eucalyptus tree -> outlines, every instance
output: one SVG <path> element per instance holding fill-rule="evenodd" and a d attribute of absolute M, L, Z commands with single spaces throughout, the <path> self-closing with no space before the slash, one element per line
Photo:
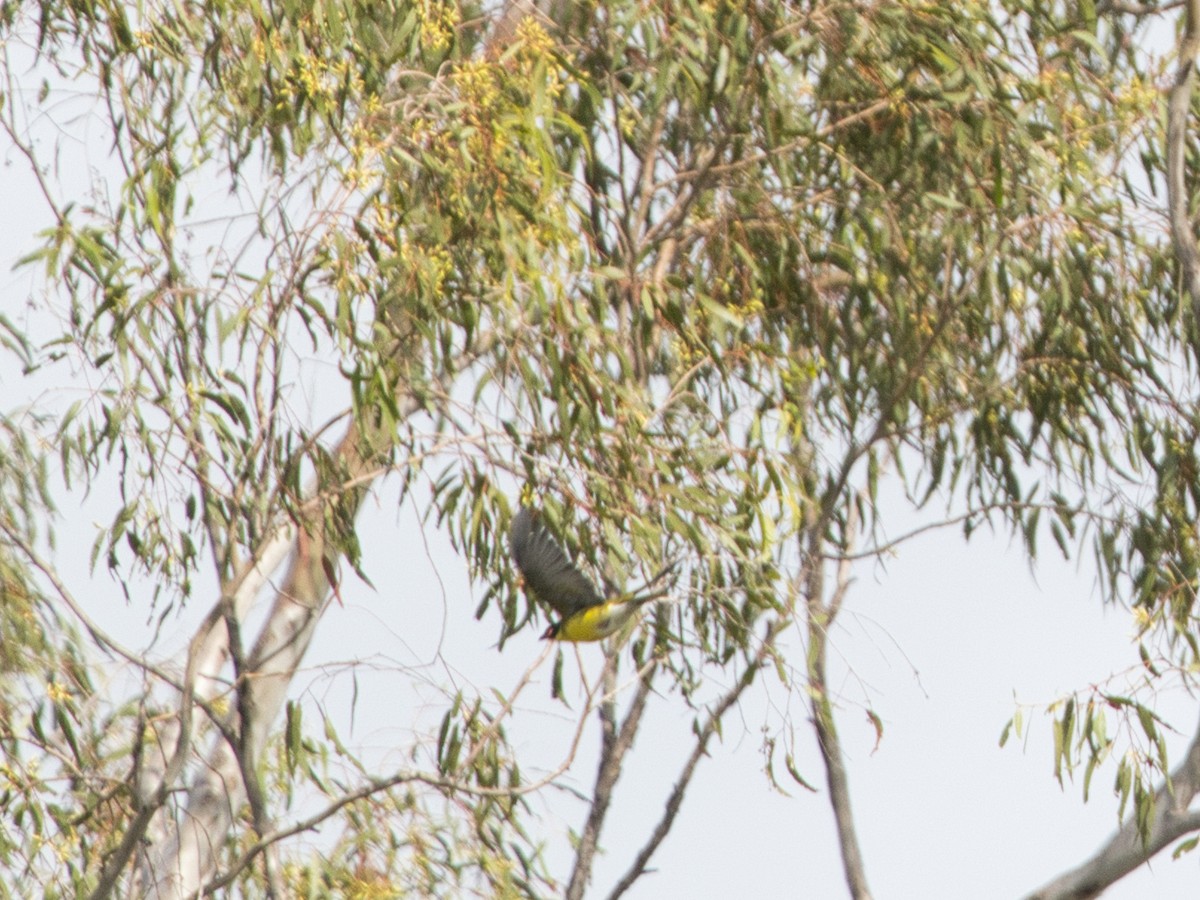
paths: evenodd
<path fill-rule="evenodd" d="M 880 485 L 895 483 L 926 528 L 1010 527 L 1032 556 L 1047 538 L 1068 554 L 1094 548 L 1106 597 L 1131 610 L 1147 661 L 1146 696 L 1084 691 L 1055 705 L 1055 771 L 1108 766 L 1129 814 L 1112 845 L 1044 895 L 1080 897 L 1121 877 L 1149 854 L 1200 827 L 1186 806 L 1200 785 L 1200 749 L 1172 763 L 1150 694 L 1195 664 L 1196 424 L 1190 375 L 1194 262 L 1187 170 L 1195 14 L 1188 3 L 1168 137 L 1158 121 L 1169 57 L 1147 36 L 1170 12 L 1148 4 L 760 2 L 456 3 L 41 2 L 3 7 L 5 153 L 37 181 L 50 222 L 22 263 L 38 274 L 38 297 L 4 318 L 5 355 L 35 384 L 86 383 L 83 397 L 7 411 L 3 462 L 4 726 L 4 864 L 58 894 L 181 896 L 223 889 L 273 896 L 385 893 L 584 896 L 614 794 L 652 692 L 669 697 L 694 724 L 666 803 L 609 896 L 635 885 L 671 830 L 704 754 L 746 694 L 770 678 L 807 705 L 824 776 L 798 771 L 790 755 L 797 722 L 779 722 L 764 740 L 769 769 L 819 786 L 832 805 L 849 893 L 867 898 L 870 864 L 858 844 L 826 650 L 857 566 L 894 548 Z M 424 520 L 439 524 L 468 561 L 500 646 L 544 615 L 519 589 L 504 536 L 522 490 L 593 572 L 649 581 L 670 563 L 672 597 L 605 649 L 601 682 L 570 715 L 600 721 L 599 767 L 568 872 L 548 871 L 534 797 L 554 779 L 531 780 L 508 733 L 520 719 L 519 692 L 447 690 L 440 731 L 413 739 L 405 766 L 370 773 L 334 733 L 311 730 L 287 692 L 324 615 L 367 569 L 357 524 L 364 501 L 390 479 Z M 93 579 L 112 578 L 149 620 L 198 605 L 206 611 L 181 661 L 137 654 L 79 601 Z M 90 490 L 112 492 L 111 517 L 97 529 L 89 576 L 70 579 L 56 567 L 54 512 Z M 129 694 L 96 695 L 103 659 L 120 657 L 142 674 Z M 335 821 L 335 846 L 308 855 L 288 837 Z M 324 798 L 313 815 L 287 813 L 297 791 Z M 319 397 L 296 387 L 308 365 L 322 371 Z M 553 685 L 560 696 L 573 658 L 558 651 Z M 1115 715 L 1139 723 L 1140 738 L 1105 725 Z M 329 757 L 348 757 L 351 777 L 329 777 Z"/>

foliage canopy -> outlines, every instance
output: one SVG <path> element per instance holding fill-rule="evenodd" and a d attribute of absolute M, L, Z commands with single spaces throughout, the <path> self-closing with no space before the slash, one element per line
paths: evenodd
<path fill-rule="evenodd" d="M 64 895 L 104 887 L 125 836 L 183 801 L 167 795 L 175 737 L 199 758 L 211 732 L 236 756 L 252 814 L 234 822 L 203 878 L 255 891 L 367 896 L 369 889 L 456 897 L 466 886 L 498 896 L 555 894 L 562 874 L 546 872 L 517 753 L 504 739 L 514 697 L 449 692 L 439 735 L 411 747 L 411 769 L 349 785 L 329 777 L 321 760 L 350 751 L 304 729 L 299 706 L 288 706 L 281 760 L 256 776 L 275 710 L 251 689 L 263 645 L 241 634 L 240 594 L 276 539 L 298 548 L 291 595 L 307 602 L 309 634 L 347 566 L 366 574 L 355 520 L 364 497 L 381 478 L 398 479 L 405 502 L 446 529 L 484 589 L 476 614 L 494 623 L 501 646 L 540 613 L 516 587 L 504 536 L 522 485 L 595 572 L 636 582 L 681 559 L 675 597 L 610 654 L 606 678 L 631 665 L 640 685 L 629 700 L 597 700 L 614 781 L 650 689 L 672 694 L 696 721 L 696 757 L 682 761 L 683 786 L 725 715 L 764 667 L 811 704 L 836 809 L 839 749 L 823 654 L 854 563 L 895 546 L 880 486 L 895 482 L 924 523 L 1012 529 L 1032 557 L 1048 536 L 1064 554 L 1095 552 L 1106 598 L 1134 611 L 1146 660 L 1184 672 L 1200 661 L 1194 629 L 1199 491 L 1189 329 L 1164 220 L 1164 142 L 1156 83 L 1167 65 L 1146 36 L 1161 14 L 1090 3 L 626 2 L 491 6 L 436 2 L 38 2 L 4 7 L 2 108 L 10 150 L 27 155 L 53 222 L 21 263 L 39 271 L 41 298 L 3 320 L 4 351 L 32 383 L 86 383 L 82 398 L 7 412 L 0 455 L 0 567 L 6 793 L 0 859 Z M 88 490 L 113 491 L 112 519 L 97 530 L 91 564 L 157 622 L 189 603 L 213 604 L 232 669 L 182 669 L 127 653 L 70 599 L 88 589 L 54 576 L 50 509 Z M 1148 835 L 1165 758 L 1161 724 L 1144 700 L 1097 693 L 1056 707 L 1056 768 L 1120 759 L 1116 784 Z M 260 866 L 254 843 L 273 834 L 263 810 L 304 783 L 331 801 L 353 855 Z M 94 698 L 88 644 L 144 666 L 142 694 Z M 567 893 L 581 897 L 604 816 L 603 769 Z M 1138 718 L 1152 754 L 1126 756 L 1105 725 L 1103 705 Z M 779 651 L 777 637 L 798 622 L 806 639 L 801 659 Z M 86 123 L 74 147 L 52 129 Z M 38 760 L 50 760 L 61 781 L 41 781 Z M 712 672 L 734 686 L 713 700 Z M 627 880 L 644 871 L 658 834 Z"/>

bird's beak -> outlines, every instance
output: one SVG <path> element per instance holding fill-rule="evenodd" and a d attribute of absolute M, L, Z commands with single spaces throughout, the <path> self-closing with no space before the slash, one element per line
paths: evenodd
<path fill-rule="evenodd" d="M 558 625 L 551 624 L 541 636 L 541 640 L 551 640 L 555 638 L 558 630 Z"/>

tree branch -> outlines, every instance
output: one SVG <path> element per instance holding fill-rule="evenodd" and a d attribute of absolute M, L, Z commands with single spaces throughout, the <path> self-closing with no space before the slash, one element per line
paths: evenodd
<path fill-rule="evenodd" d="M 1138 16 L 1157 15 L 1184 5 L 1188 0 L 1172 0 L 1160 4 L 1148 3 L 1122 2 L 1124 0 L 1104 0 L 1096 5 L 1097 14 L 1117 13 Z"/>
<path fill-rule="evenodd" d="M 826 774 L 846 880 L 853 900 L 868 900 L 872 897 L 865 874 L 865 865 L 854 824 L 848 779 L 827 683 L 826 656 L 829 629 L 839 613 L 850 582 L 850 559 L 852 547 L 847 547 L 848 554 L 839 561 L 836 587 L 828 603 L 824 599 L 824 566 L 820 559 L 821 531 L 812 531 L 810 539 L 810 567 L 807 587 L 808 601 L 808 675 L 814 726 Z M 852 536 L 855 529 L 853 513 L 857 506 L 850 503 L 852 519 L 847 525 L 847 533 Z"/>
<path fill-rule="evenodd" d="M 233 665 L 238 728 L 233 737 L 232 747 L 236 754 L 255 832 L 260 838 L 271 830 L 267 804 L 257 764 L 259 749 L 251 738 L 258 733 L 253 726 L 258 719 L 254 693 L 250 687 L 253 674 L 247 671 L 241 632 L 241 623 L 235 614 L 231 604 L 225 604 L 225 622 Z M 267 896 L 273 900 L 285 896 L 277 868 L 274 864 L 274 854 L 268 852 L 263 854 Z M 304 555 L 305 534 L 300 532 L 301 549 L 298 555 Z"/>
<path fill-rule="evenodd" d="M 1199 725 L 1182 762 L 1155 794 L 1154 807 L 1156 814 L 1145 841 L 1141 838 L 1136 817 L 1131 817 L 1093 857 L 1078 867 L 1060 876 L 1028 896 L 1027 900 L 1086 900 L 1097 896 L 1118 880 L 1145 863 L 1164 848 L 1184 835 L 1200 830 L 1200 811 L 1189 810 L 1188 806 L 1200 789 L 1200 727 Z"/>
<path fill-rule="evenodd" d="M 591 875 L 595 852 L 611 800 L 613 790 L 620 776 L 624 758 L 631 748 L 651 690 L 655 668 L 654 664 L 643 674 L 621 727 L 617 728 L 615 713 L 615 660 L 611 655 L 607 662 L 604 675 L 607 697 L 597 709 L 602 722 L 602 750 L 590 812 L 580 842 L 574 867 L 564 897 L 568 900 L 581 900 Z"/>
<path fill-rule="evenodd" d="M 1197 52 L 1200 48 L 1200 0 L 1187 0 L 1182 35 L 1180 39 L 1178 69 L 1168 99 L 1167 146 L 1167 184 L 1169 217 L 1173 245 L 1180 267 L 1183 293 L 1192 305 L 1193 329 L 1200 318 L 1200 255 L 1189 212 L 1190 198 L 1186 181 L 1186 149 L 1187 127 L 1195 78 L 1195 64 Z"/>
<path fill-rule="evenodd" d="M 264 745 L 266 732 L 282 705 L 289 684 L 308 647 L 317 624 L 327 606 L 330 586 L 325 557 L 332 544 L 323 527 L 323 506 L 308 510 L 311 527 L 322 529 L 298 545 L 289 570 L 246 663 L 239 685 L 241 709 L 254 711 L 252 721 L 242 721 L 238 743 L 256 757 Z M 149 897 L 185 897 L 195 891 L 214 869 L 216 854 L 247 790 L 240 772 L 246 764 L 227 740 L 219 739 L 188 792 L 187 808 L 174 839 L 155 846 L 146 861 L 145 889 Z M 373 467 L 380 438 L 369 423 L 355 422 L 334 452 L 351 477 Z M 230 651 L 228 629 L 215 627 L 228 621 L 222 611 L 231 607 L 220 603 L 194 644 L 209 652 L 208 663 L 224 660 Z M 360 486 L 341 495 L 347 517 L 353 518 L 366 488 Z M 251 600 L 240 591 L 230 610 L 235 619 L 242 620 L 241 603 Z M 409 397 L 408 411 L 416 410 L 417 402 Z M 297 533 L 295 528 L 284 529 L 289 536 Z"/>
<path fill-rule="evenodd" d="M 724 715 L 736 702 L 753 681 L 756 673 L 773 649 L 776 639 L 787 623 L 788 619 L 782 618 L 772 624 L 762 645 L 737 682 L 710 712 L 702 728 L 698 731 L 695 746 L 667 800 L 663 815 L 648 841 L 624 875 L 608 896 L 608 900 L 616 900 L 624 894 L 646 870 L 648 862 L 669 833 L 681 806 L 684 796 L 701 758 L 706 755 L 708 742 L 716 732 Z"/>

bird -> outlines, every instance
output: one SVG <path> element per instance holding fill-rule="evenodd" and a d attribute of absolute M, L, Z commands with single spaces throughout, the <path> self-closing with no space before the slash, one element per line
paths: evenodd
<path fill-rule="evenodd" d="M 550 625 L 542 635 L 543 640 L 586 642 L 602 640 L 622 628 L 643 605 L 667 594 L 666 588 L 643 595 L 620 595 L 606 599 L 589 579 L 572 564 L 565 553 L 530 507 L 522 505 L 511 523 L 510 540 L 514 560 L 531 594 L 560 614 L 561 618 Z"/>

